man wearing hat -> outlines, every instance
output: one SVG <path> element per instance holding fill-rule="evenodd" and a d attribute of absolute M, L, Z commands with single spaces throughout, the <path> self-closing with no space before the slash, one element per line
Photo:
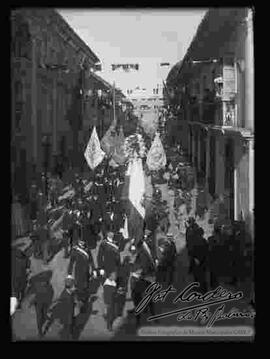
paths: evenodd
<path fill-rule="evenodd" d="M 90 223 L 93 224 L 101 224 L 103 217 L 103 205 L 100 198 L 99 198 L 97 189 L 94 187 L 92 191 L 92 194 L 91 201 L 89 201 L 89 207 L 88 209 L 90 213 Z"/>
<path fill-rule="evenodd" d="M 176 252 L 176 247 L 174 241 L 173 235 L 171 233 L 167 233 L 167 238 L 161 240 L 159 244 L 159 249 L 161 253 L 161 255 L 158 266 L 158 280 L 160 284 L 164 284 L 166 288 L 167 287 L 172 284 L 173 284 L 173 278 L 175 270 L 175 263 L 177 251 Z"/>
<path fill-rule="evenodd" d="M 114 233 L 110 230 L 109 230 L 105 239 L 101 242 L 98 253 L 97 258 L 98 267 L 101 275 L 107 278 L 108 273 L 116 272 L 117 274 L 121 261 L 120 256 L 120 252 L 118 247 L 114 242 Z"/>
<path fill-rule="evenodd" d="M 186 224 L 185 223 L 186 229 L 186 245 L 190 262 L 190 266 L 189 271 L 190 273 L 192 271 L 193 261 L 193 255 L 192 255 L 194 244 L 198 235 L 198 231 L 200 227 L 198 225 L 196 222 L 195 218 L 191 217 L 189 217 Z"/>
<path fill-rule="evenodd" d="M 67 209 L 64 214 L 62 225 L 62 228 L 64 232 L 63 238 L 64 236 L 64 243 L 65 253 L 64 257 L 67 258 L 69 257 L 70 251 L 72 247 L 73 226 L 73 222 L 74 218 L 73 217 L 73 213 L 71 209 L 69 204 L 67 202 Z M 70 250 L 69 248 L 70 246 Z"/>
<path fill-rule="evenodd" d="M 13 248 L 12 251 L 12 290 L 14 295 L 17 299 L 18 300 L 18 304 L 17 308 L 20 308 L 25 295 L 25 291 L 27 286 L 28 274 L 30 270 L 31 263 L 29 258 L 28 257 L 23 251 L 18 248 Z"/>
<path fill-rule="evenodd" d="M 204 294 L 207 290 L 207 284 L 206 273 L 208 262 L 208 244 L 204 237 L 204 231 L 200 226 L 194 235 L 192 246 L 190 250 L 191 262 L 192 267 L 191 268 L 192 272 L 195 281 L 200 283 L 200 288 L 199 289 Z"/>
<path fill-rule="evenodd" d="M 82 312 L 86 307 L 88 302 L 89 294 L 89 288 L 90 272 L 92 272 L 94 276 L 96 275 L 94 261 L 91 252 L 87 247 L 84 241 L 83 242 L 80 237 L 78 240 L 78 244 L 73 247 L 71 252 L 70 261 L 68 268 L 68 274 L 71 275 L 74 273 L 75 285 L 78 299 L 82 305 Z"/>
<path fill-rule="evenodd" d="M 218 283 L 220 270 L 220 263 L 222 264 L 221 260 L 220 260 L 224 253 L 221 246 L 221 226 L 217 224 L 214 224 L 214 228 L 212 236 L 208 237 L 209 257 L 208 266 L 210 274 L 210 289 L 214 289 L 218 287 Z"/>
<path fill-rule="evenodd" d="M 148 288 L 152 281 L 146 274 L 145 269 L 141 264 L 140 262 L 135 260 L 135 262 L 132 267 L 131 280 L 130 278 L 131 296 L 134 305 L 134 309 L 129 312 L 134 312 L 139 304 L 142 300 L 145 295 L 145 292 L 147 288 Z M 146 310 L 150 310 L 150 315 L 155 315 L 155 311 L 154 304 L 152 301 L 150 301 Z M 137 314 L 136 317 L 136 327 L 138 327 L 141 323 L 141 314 Z"/>
<path fill-rule="evenodd" d="M 152 253 L 150 248 L 145 238 L 144 238 L 138 242 L 136 246 L 136 257 L 134 262 L 134 266 L 138 268 L 141 268 L 141 277 L 145 280 L 150 284 L 155 281 L 156 273 L 156 267 L 155 258 Z"/>
<path fill-rule="evenodd" d="M 74 320 L 75 299 L 75 295 L 74 278 L 69 274 L 65 279 L 65 287 L 57 300 L 51 308 L 47 316 L 47 320 L 44 325 L 44 334 L 47 332 L 52 323 L 55 319 L 59 319 L 62 326 L 61 335 L 61 339 L 65 340 L 69 340 L 73 338 Z"/>
<path fill-rule="evenodd" d="M 54 293 L 52 286 L 50 282 L 52 275 L 52 271 L 49 270 L 41 273 L 35 277 L 31 284 L 29 288 L 28 294 L 34 293 L 34 297 L 29 301 L 29 307 L 34 304 L 36 311 L 37 323 L 39 338 L 42 338 L 44 334 L 43 331 L 43 326 L 47 319 L 47 316 L 50 305 L 51 305 Z"/>

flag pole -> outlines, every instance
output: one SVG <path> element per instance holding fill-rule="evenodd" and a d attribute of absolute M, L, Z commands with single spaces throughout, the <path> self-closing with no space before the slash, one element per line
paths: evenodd
<path fill-rule="evenodd" d="M 115 124 L 116 113 L 115 115 L 115 80 L 113 83 L 113 120 Z"/>

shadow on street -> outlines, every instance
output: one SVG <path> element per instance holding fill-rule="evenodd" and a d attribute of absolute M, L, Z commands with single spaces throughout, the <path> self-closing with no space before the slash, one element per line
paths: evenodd
<path fill-rule="evenodd" d="M 91 315 L 93 315 L 97 314 L 97 311 L 94 311 L 92 310 L 93 304 L 98 297 L 95 295 L 96 296 L 92 296 L 86 307 L 84 312 L 79 313 L 75 318 L 75 321 L 73 335 L 73 340 L 79 340 L 79 338 L 85 327 Z"/>

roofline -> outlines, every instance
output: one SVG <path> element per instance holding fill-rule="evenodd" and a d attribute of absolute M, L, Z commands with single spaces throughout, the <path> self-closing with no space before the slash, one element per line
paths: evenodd
<path fill-rule="evenodd" d="M 210 12 L 210 8 L 206 13 L 198 26 L 197 30 L 189 46 L 187 51 L 182 60 L 181 66 L 180 67 L 177 72 L 176 77 L 178 77 L 184 67 L 187 63 L 187 60 L 190 55 L 191 49 L 196 40 L 201 29 L 204 23 L 208 20 Z"/>
<path fill-rule="evenodd" d="M 100 60 L 97 56 L 91 49 L 79 36 L 72 28 L 67 22 L 64 18 L 57 10 L 53 9 L 52 12 L 56 18 L 57 17 L 62 22 L 67 30 L 71 35 L 75 41 L 79 43 L 79 44 L 86 53 L 88 53 L 89 57 L 93 60 L 94 63 L 96 63 L 100 62 Z"/>
<path fill-rule="evenodd" d="M 101 82 L 107 87 L 110 89 L 114 86 L 112 85 L 105 80 L 101 77 L 96 74 L 97 73 L 91 72 L 91 75 L 89 76 L 92 76 L 97 80 Z"/>
<path fill-rule="evenodd" d="M 68 34 L 78 47 L 80 47 L 84 52 L 91 60 L 95 64 L 100 62 L 100 59 L 98 57 L 90 48 L 79 36 L 72 28 L 58 11 L 54 9 L 48 8 L 41 9 L 37 8 L 18 8 L 11 11 L 11 20 L 17 15 L 15 14 L 20 14 L 26 18 L 31 16 L 36 17 L 48 16 L 52 16 L 53 20 L 60 23 L 63 27 L 63 30 L 67 32 Z"/>

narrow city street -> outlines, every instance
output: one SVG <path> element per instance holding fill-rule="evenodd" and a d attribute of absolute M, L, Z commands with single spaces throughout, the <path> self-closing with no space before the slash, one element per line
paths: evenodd
<path fill-rule="evenodd" d="M 78 336 L 78 340 L 129 340 L 136 335 L 135 319 L 134 315 L 130 315 L 129 311 L 134 308 L 129 292 L 127 296 L 122 318 L 118 317 L 114 324 L 114 332 L 108 332 L 103 315 L 104 311 L 103 292 L 102 286 L 99 286 L 97 292 L 92 295 L 90 301 L 91 305 L 85 315 L 80 315 L 77 320 L 79 324 L 80 330 Z M 175 217 L 175 212 L 173 207 L 174 199 L 174 192 L 169 190 L 167 184 L 158 185 L 162 192 L 162 199 L 166 201 L 169 205 L 170 213 L 169 212 L 170 225 L 169 232 L 173 234 L 177 250 L 177 256 L 175 268 L 173 286 L 179 292 L 185 288 L 188 284 L 194 281 L 193 275 L 189 271 L 189 261 L 186 247 L 185 232 L 185 227 Z M 48 265 L 44 265 L 40 259 L 31 258 L 31 276 L 34 276 L 42 272 L 50 269 L 53 273 L 51 281 L 54 291 L 54 300 L 56 300 L 64 289 L 64 281 L 67 275 L 67 270 L 69 259 L 64 259 L 64 249 L 61 249 L 53 258 Z M 37 326 L 35 309 L 33 306 L 29 308 L 29 297 L 23 301 L 22 309 L 17 311 L 12 319 L 13 333 L 15 340 L 37 340 Z M 61 326 L 55 321 L 50 328 L 44 340 L 59 340 L 59 333 Z M 157 313 L 162 313 L 176 309 L 169 299 L 162 303 L 158 303 L 156 306 Z M 162 322 L 158 325 L 188 325 L 188 321 L 183 321 L 179 324 L 174 316 L 160 320 Z M 150 182 L 150 178 L 146 178 L 146 197 L 151 199 L 152 195 L 152 188 Z M 96 264 L 97 253 L 101 242 L 99 242 L 97 247 L 92 252 L 93 258 Z M 29 238 L 17 240 L 17 244 L 25 243 L 29 245 Z M 121 253 L 122 260 L 129 253 L 127 249 Z M 207 232 L 207 227 L 206 220 L 200 222 Z M 241 307 L 246 308 L 247 303 L 246 299 L 241 302 Z M 144 315 L 145 325 L 149 325 L 146 320 L 147 316 Z M 61 238 L 60 230 L 55 236 Z M 251 324 L 253 322 L 246 320 L 247 324 Z M 227 306 L 228 311 L 232 306 Z M 187 218 L 182 217 L 183 221 Z"/>
<path fill-rule="evenodd" d="M 11 142 L 11 276 L 10 313 L 13 341 L 123 341 L 152 340 L 150 334 L 143 335 L 141 328 L 157 333 L 155 340 L 217 340 L 221 338 L 252 340 L 255 314 L 254 269 L 254 55 L 253 25 L 254 8 L 166 9 L 103 9 L 42 9 L 20 8 L 11 10 L 11 87 L 12 91 Z M 177 329 L 185 330 L 190 326 L 203 331 L 178 334 Z M 141 314 L 138 309 L 147 299 L 146 295 L 153 296 Z M 207 323 L 212 314 L 213 323 Z"/>
<path fill-rule="evenodd" d="M 102 286 L 100 286 L 97 292 L 93 297 L 93 305 L 91 309 L 91 314 L 86 314 L 86 318 L 82 318 L 82 322 L 85 322 L 78 340 L 90 340 L 109 339 L 115 334 L 107 332 L 105 320 L 103 319 L 104 305 L 102 295 Z M 169 203 L 171 228 L 169 229 L 174 233 L 177 250 L 179 254 L 178 260 L 180 269 L 175 271 L 175 275 L 177 287 L 182 288 L 188 283 L 190 278 L 187 274 L 188 260 L 185 248 L 185 233 L 181 233 L 177 230 L 173 210 L 173 203 L 174 199 L 173 194 L 168 191 L 167 185 L 161 185 L 160 188 L 162 191 L 163 199 Z M 35 259 L 32 255 L 31 260 L 31 277 L 47 270 L 52 270 L 53 273 L 51 281 L 54 291 L 54 300 L 56 300 L 64 289 L 64 281 L 67 275 L 67 270 L 69 259 L 64 259 L 64 249 L 61 249 L 53 258 L 48 265 L 44 265 L 41 259 Z M 29 298 L 26 298 L 22 306 L 22 309 L 17 311 L 12 319 L 13 332 L 15 340 L 32 340 L 37 339 L 37 326 L 35 309 L 33 306 L 29 308 Z M 115 331 L 120 328 L 127 316 L 127 311 L 133 308 L 132 300 L 128 297 L 124 310 L 123 317 L 115 321 L 114 326 Z M 46 335 L 46 340 L 59 340 L 59 325 L 54 323 Z M 151 200 L 152 194 L 151 179 L 146 177 L 146 197 Z M 96 264 L 96 258 L 100 243 L 99 243 L 96 249 L 92 250 L 93 258 Z M 17 245 L 24 242 L 29 245 L 29 238 L 25 238 L 17 241 Z M 122 254 L 122 258 L 129 254 L 125 250 Z M 56 237 L 61 238 L 61 232 L 57 232 Z M 135 329 L 133 327 L 133 336 Z"/>

